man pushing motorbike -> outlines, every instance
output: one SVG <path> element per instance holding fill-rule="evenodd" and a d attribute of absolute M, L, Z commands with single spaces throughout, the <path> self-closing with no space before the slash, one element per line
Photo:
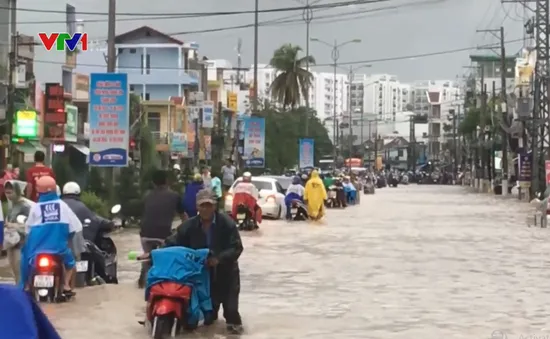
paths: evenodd
<path fill-rule="evenodd" d="M 242 242 L 235 223 L 227 214 L 217 212 L 217 201 L 214 193 L 208 189 L 203 189 L 196 195 L 196 203 L 199 214 L 183 222 L 177 229 L 175 233 L 166 239 L 164 246 L 181 246 L 193 249 L 202 249 L 207 248 L 211 251 L 207 264 L 210 268 L 211 278 L 211 295 L 214 313 L 205 315 L 204 325 L 210 325 L 218 319 L 219 307 L 223 305 L 223 314 L 226 321 L 228 331 L 233 334 L 243 333 L 242 320 L 238 310 L 240 287 L 240 273 L 238 260 L 243 250 Z"/>

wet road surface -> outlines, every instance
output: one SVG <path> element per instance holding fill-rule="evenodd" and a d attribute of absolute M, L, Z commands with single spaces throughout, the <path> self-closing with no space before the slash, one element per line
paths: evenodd
<path fill-rule="evenodd" d="M 351 338 L 371 339 L 386 338 L 492 338 L 493 332 L 499 330 L 507 334 L 509 339 L 529 335 L 550 335 L 547 322 L 550 311 L 550 273 L 548 256 L 550 251 L 550 229 L 528 228 L 525 224 L 525 216 L 530 206 L 512 200 L 468 193 L 460 187 L 410 185 L 378 190 L 375 196 L 362 196 L 361 205 L 342 210 L 330 210 L 323 225 L 269 221 L 264 224 L 260 235 L 243 235 L 245 250 L 240 260 L 242 285 L 240 306 L 248 337 L 257 339 L 314 338 L 318 339 Z M 65 339 L 148 338 L 145 329 L 136 323 L 143 318 L 143 292 L 135 287 L 139 265 L 123 258 L 128 251 L 139 249 L 138 234 L 126 233 L 115 237 L 121 256 L 121 284 L 88 288 L 78 291 L 77 299 L 68 304 L 43 306 Z M 220 324 L 190 336 L 196 338 L 225 338 L 224 327 Z"/>

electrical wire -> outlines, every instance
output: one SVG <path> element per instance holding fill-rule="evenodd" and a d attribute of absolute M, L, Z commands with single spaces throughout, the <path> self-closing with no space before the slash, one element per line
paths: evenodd
<path fill-rule="evenodd" d="M 224 16 L 248 14 L 254 14 L 255 10 L 246 10 L 244 11 L 197 12 L 193 13 L 116 13 L 117 17 L 120 16 L 147 17 L 153 16 L 172 17 L 178 15 L 186 18 L 193 17 L 201 17 Z M 317 9 L 347 7 L 347 6 L 373 4 L 378 3 L 388 2 L 391 0 L 349 0 L 347 1 L 325 4 L 320 4 L 310 5 L 309 8 L 313 10 Z M 284 7 L 258 10 L 258 13 L 275 13 L 282 12 L 303 11 L 307 6 L 295 6 L 293 7 Z M 66 14 L 66 11 L 58 10 L 49 10 L 25 8 L 17 8 L 17 11 L 26 12 L 45 13 Z M 108 12 L 76 12 L 75 15 L 88 15 L 107 16 Z M 0 6 L 0 9 L 10 10 L 9 7 Z"/>
<path fill-rule="evenodd" d="M 379 63 L 383 62 L 422 58 L 457 53 L 477 49 L 480 47 L 488 47 L 486 46 L 472 46 L 470 47 L 459 48 L 418 54 L 390 57 L 357 61 L 339 62 L 338 65 L 343 66 L 343 65 L 366 64 Z M 66 63 L 62 62 L 39 60 L 34 59 L 34 63 L 47 64 L 54 64 L 63 65 Z M 152 70 L 183 70 L 182 68 L 174 67 L 151 67 Z M 88 67 L 105 67 L 105 65 L 95 64 L 77 64 L 77 66 Z M 310 65 L 310 67 L 320 67 L 335 66 L 331 63 L 329 64 L 322 64 Z M 505 41 L 505 44 L 513 43 L 523 41 L 523 38 L 522 38 Z M 126 67 L 118 69 L 123 70 L 142 69 L 142 67 Z"/>

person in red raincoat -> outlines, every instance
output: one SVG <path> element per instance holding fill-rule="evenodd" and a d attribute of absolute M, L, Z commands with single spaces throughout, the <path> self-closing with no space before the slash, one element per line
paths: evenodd
<path fill-rule="evenodd" d="M 252 176 L 250 172 L 245 172 L 242 177 L 242 181 L 237 184 L 234 188 L 233 192 L 232 215 L 233 218 L 236 219 L 237 212 L 237 208 L 241 203 L 248 207 L 249 211 L 254 218 L 257 224 L 261 223 L 262 219 L 262 211 L 260 207 L 257 203 L 257 201 L 259 198 L 259 193 L 257 189 L 252 182 Z"/>

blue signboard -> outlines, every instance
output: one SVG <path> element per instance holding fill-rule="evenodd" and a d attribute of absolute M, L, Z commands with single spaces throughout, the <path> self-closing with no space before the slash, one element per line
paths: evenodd
<path fill-rule="evenodd" d="M 314 139 L 300 139 L 299 146 L 299 168 L 302 169 L 310 167 L 314 167 Z"/>
<path fill-rule="evenodd" d="M 128 167 L 129 129 L 129 86 L 127 78 L 127 74 L 113 73 L 97 73 L 90 75 L 90 91 L 89 95 L 90 105 L 89 115 L 90 133 L 90 145 L 89 164 L 92 166 L 103 167 Z"/>
<path fill-rule="evenodd" d="M 244 119 L 244 152 L 243 157 L 246 167 L 253 168 L 265 168 L 265 119 L 263 118 L 252 117 Z"/>

